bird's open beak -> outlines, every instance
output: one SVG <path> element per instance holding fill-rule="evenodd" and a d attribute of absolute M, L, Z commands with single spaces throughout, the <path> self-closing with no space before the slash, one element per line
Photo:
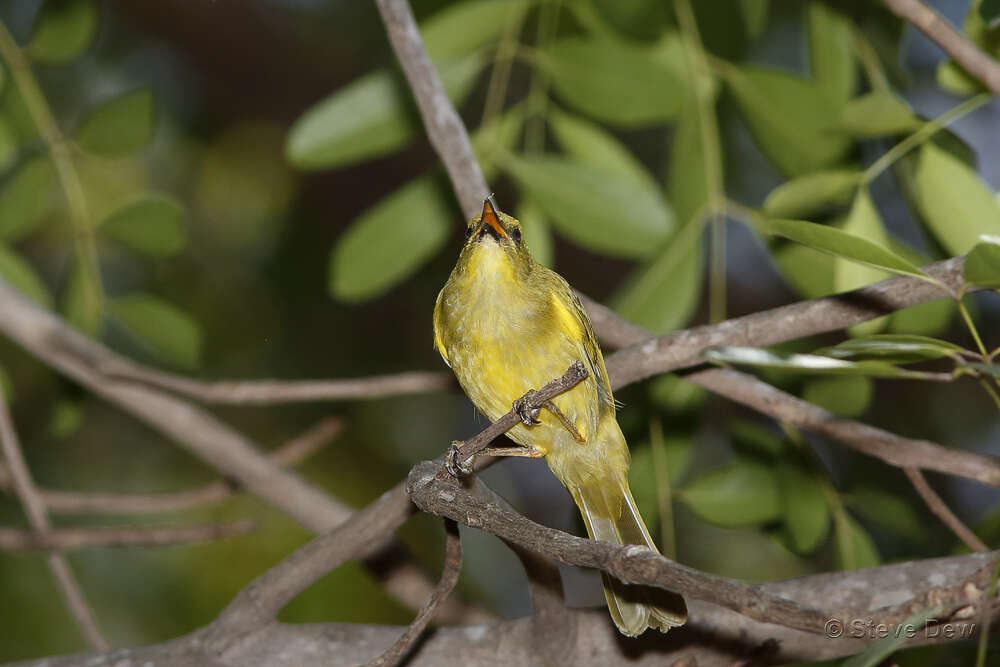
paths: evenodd
<path fill-rule="evenodd" d="M 506 237 L 507 235 L 497 215 L 497 208 L 492 193 L 484 202 L 480 225 L 478 232 L 488 231 L 497 238 Z"/>

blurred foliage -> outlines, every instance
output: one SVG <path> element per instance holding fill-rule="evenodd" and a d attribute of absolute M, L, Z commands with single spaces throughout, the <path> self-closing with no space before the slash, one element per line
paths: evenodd
<path fill-rule="evenodd" d="M 711 361 L 753 368 L 763 378 L 840 416 L 860 417 L 960 447 L 995 434 L 998 379 L 989 303 L 964 297 L 969 286 L 1000 289 L 1000 203 L 986 177 L 997 158 L 944 127 L 988 103 L 981 85 L 948 60 L 924 72 L 903 56 L 902 24 L 877 3 L 653 0 L 415 0 L 422 33 L 448 94 L 467 120 L 475 149 L 504 209 L 516 213 L 535 257 L 656 334 L 798 298 L 817 298 L 898 274 L 934 282 L 919 266 L 968 251 L 962 293 L 829 336 L 766 349 L 713 349 Z M 430 311 L 461 242 L 458 206 L 427 145 L 415 105 L 393 61 L 372 3 L 248 2 L 237 10 L 211 3 L 169 12 L 152 3 L 45 0 L 0 7 L 0 276 L 44 308 L 56 309 L 80 330 L 144 362 L 207 377 L 340 377 L 441 366 L 430 348 Z M 755 581 L 946 554 L 955 542 L 893 470 L 734 411 L 676 375 L 622 391 L 621 423 L 632 446 L 631 484 L 637 502 L 662 548 L 694 567 Z M 219 521 L 251 514 L 261 522 L 257 533 L 228 542 L 154 550 L 80 552 L 70 560 L 114 645 L 160 641 L 206 623 L 248 581 L 309 538 L 303 529 L 254 499 L 237 497 L 214 507 L 141 521 Z M 148 492 L 190 487 L 215 477 L 177 447 L 80 391 L 4 341 L 0 343 L 0 387 L 11 398 L 33 472 L 43 485 L 69 489 Z M 346 503 L 362 505 L 399 480 L 416 459 L 437 455 L 450 440 L 481 425 L 459 397 L 435 395 L 334 406 L 353 421 L 350 430 L 299 471 Z M 38 555 L 2 553 L 0 661 L 84 648 Z M 339 567 L 282 614 L 287 621 L 405 622 L 409 617 L 362 566 Z M 511 581 L 522 576 L 499 544 L 478 546 L 463 575 L 462 592 L 508 615 L 528 611 Z M 327 405 L 219 412 L 260 442 L 279 443 L 331 409 Z M 518 508 L 541 514 L 569 502 L 550 477 L 500 477 Z M 962 28 L 977 45 L 1000 57 L 997 2 L 972 2 Z M 429 571 L 439 567 L 442 540 L 437 522 L 419 516 L 401 534 Z M 1000 509 L 973 513 L 980 538 L 1000 546 Z M 928 87 L 951 108 L 928 119 L 914 97 Z M 904 654 L 907 664 L 947 664 L 948 651 L 925 649 Z M 0 520 L 23 526 L 17 503 L 0 496 Z M 59 516 L 59 525 L 94 525 L 108 519 Z M 999 499 L 982 493 L 970 504 L 975 511 Z M 954 486 L 951 501 L 982 491 Z M 748 246 L 763 269 L 745 261 Z"/>

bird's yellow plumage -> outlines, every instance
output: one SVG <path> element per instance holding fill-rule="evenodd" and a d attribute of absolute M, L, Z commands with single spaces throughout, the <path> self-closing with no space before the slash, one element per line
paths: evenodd
<path fill-rule="evenodd" d="M 517 424 L 507 435 L 522 447 L 506 454 L 545 457 L 553 473 L 566 486 L 581 511 L 591 538 L 623 544 L 639 544 L 655 548 L 628 488 L 629 451 L 615 416 L 615 405 L 602 354 L 585 311 L 564 278 L 534 261 L 522 241 L 519 221 L 498 211 L 488 199 L 482 215 L 472 219 L 467 229 L 468 240 L 449 279 L 439 295 L 434 312 L 434 344 L 476 407 L 492 421 L 508 412 L 516 399 L 562 375 L 574 361 L 581 361 L 590 372 L 583 382 L 553 399 L 553 403 L 578 432 L 574 434 L 550 410 L 542 410 L 535 425 Z M 612 618 L 623 633 L 634 637 L 650 626 L 665 630 L 683 624 L 687 616 L 684 601 L 679 594 L 626 585 L 605 575 L 605 590 Z"/>

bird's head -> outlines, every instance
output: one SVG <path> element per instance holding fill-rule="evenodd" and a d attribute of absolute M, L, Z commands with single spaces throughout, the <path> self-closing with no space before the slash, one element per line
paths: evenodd
<path fill-rule="evenodd" d="M 520 221 L 500 211 L 492 195 L 484 201 L 482 213 L 471 220 L 466 228 L 466 243 L 459 262 L 479 264 L 498 262 L 506 264 L 517 273 L 529 272 L 534 265 L 534 261 L 522 239 L 522 231 Z"/>

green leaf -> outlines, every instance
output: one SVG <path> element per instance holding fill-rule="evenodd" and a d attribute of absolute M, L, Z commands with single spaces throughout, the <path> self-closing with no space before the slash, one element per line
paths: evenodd
<path fill-rule="evenodd" d="M 285 147 L 286 156 L 292 165 L 301 169 L 324 169 L 348 165 L 393 152 L 407 144 L 423 130 L 409 92 L 400 79 L 383 69 L 366 75 L 339 89 L 311 107 L 296 120 L 289 132 Z M 470 91 L 483 65 L 481 57 L 473 56 L 462 60 L 439 64 L 438 70 L 447 93 L 455 105 L 460 105 Z"/>
<path fill-rule="evenodd" d="M 697 307 L 701 293 L 703 261 L 700 236 L 694 236 L 694 245 L 684 250 L 684 238 L 678 233 L 674 238 L 661 252 L 659 256 L 634 270 L 611 299 L 612 308 L 623 317 L 657 334 L 663 333 L 683 327 L 692 317 Z M 688 221 L 688 225 L 698 225 L 693 221 Z"/>
<path fill-rule="evenodd" d="M 0 172 L 6 172 L 16 161 L 19 150 L 19 144 L 17 130 L 10 121 L 4 116 L 0 115 Z"/>
<path fill-rule="evenodd" d="M 497 40 L 513 21 L 518 21 L 532 3 L 522 0 L 476 0 L 457 3 L 447 6 L 422 23 L 420 30 L 428 53 L 435 59 L 450 59 L 462 57 L 475 53 L 483 47 Z"/>
<path fill-rule="evenodd" d="M 197 368 L 201 356 L 202 338 L 199 326 L 190 316 L 173 305 L 151 294 L 135 293 L 110 300 L 110 313 L 116 322 L 133 336 L 156 357 L 167 363 L 187 369 Z"/>
<path fill-rule="evenodd" d="M 728 433 L 734 447 L 739 450 L 750 455 L 772 459 L 776 458 L 785 451 L 785 440 L 773 432 L 751 421 L 741 419 L 732 421 L 728 428 Z"/>
<path fill-rule="evenodd" d="M 964 277 L 966 283 L 991 288 L 1000 288 L 1000 238 L 997 242 L 983 242 L 976 244 L 968 254 L 964 264 Z"/>
<path fill-rule="evenodd" d="M 841 104 L 850 98 L 857 88 L 858 80 L 857 66 L 854 61 L 854 47 L 848 19 L 825 3 L 818 1 L 811 1 L 806 4 L 806 16 L 809 39 L 811 71 L 814 79 L 829 91 L 834 101 Z"/>
<path fill-rule="evenodd" d="M 988 28 L 992 29 L 997 27 L 1000 22 L 1000 0 L 980 0 L 978 10 L 979 17 L 984 21 Z"/>
<path fill-rule="evenodd" d="M 579 111 L 605 122 L 625 127 L 632 127 L 671 120 L 678 114 L 685 95 L 684 56 L 679 37 L 671 35 L 654 46 L 640 46 L 623 41 L 604 38 L 569 37 L 560 40 L 538 56 L 537 64 L 550 76 L 554 90 L 564 102 Z"/>
<path fill-rule="evenodd" d="M 61 64 L 74 60 L 87 50 L 93 42 L 97 32 L 99 21 L 98 9 L 94 0 L 47 0 L 37 14 L 26 53 L 34 62 L 46 64 Z"/>
<path fill-rule="evenodd" d="M 734 67 L 725 69 L 725 79 L 758 145 L 766 156 L 782 171 L 791 177 L 822 169 L 839 161 L 850 147 L 850 138 L 831 130 L 839 119 L 840 106 L 830 89 L 808 79 L 780 70 L 755 66 Z"/>
<path fill-rule="evenodd" d="M 772 257 L 786 280 L 802 297 L 814 299 L 835 293 L 834 280 L 834 269 L 835 257 L 828 253 L 822 252 L 800 244 L 789 242 L 772 251 Z"/>
<path fill-rule="evenodd" d="M 748 35 L 751 39 L 755 39 L 763 33 L 767 23 L 769 4 L 769 0 L 740 0 L 740 9 L 744 24 Z"/>
<path fill-rule="evenodd" d="M 742 347 L 714 347 L 705 351 L 704 355 L 707 360 L 719 364 L 748 365 L 762 369 L 794 371 L 807 374 L 828 375 L 846 375 L 881 378 L 920 379 L 941 379 L 940 375 L 899 368 L 887 362 L 873 360 L 853 362 L 812 354 L 793 354 L 782 356 L 760 348 Z"/>
<path fill-rule="evenodd" d="M 831 376 L 811 379 L 805 384 L 802 397 L 805 401 L 819 406 L 838 416 L 851 418 L 861 416 L 868 408 L 873 397 L 874 389 L 872 381 L 868 377 L 846 376 Z"/>
<path fill-rule="evenodd" d="M 77 126 L 74 132 L 74 138 L 79 146 L 88 152 L 107 157 L 118 157 L 130 154 L 144 147 L 152 138 L 155 128 L 155 103 L 152 93 L 147 90 L 136 90 L 111 99 L 91 109 Z"/>
<path fill-rule="evenodd" d="M 779 218 L 802 218 L 810 216 L 828 205 L 842 205 L 850 201 L 861 180 L 862 174 L 856 171 L 844 170 L 816 172 L 790 180 L 771 191 L 764 202 L 763 209 L 768 216 Z"/>
<path fill-rule="evenodd" d="M 892 252 L 866 240 L 834 228 L 805 221 L 791 220 L 762 220 L 757 223 L 762 233 L 784 237 L 815 249 L 862 264 L 893 273 L 922 279 L 934 282 L 931 278 L 916 266 Z"/>
<path fill-rule="evenodd" d="M 781 497 L 775 474 L 769 467 L 750 461 L 737 459 L 723 467 L 701 475 L 679 492 L 679 498 L 702 520 L 725 527 L 753 526 L 771 522 L 781 517 L 782 508 Z"/>
<path fill-rule="evenodd" d="M 30 299 L 44 308 L 51 308 L 53 300 L 46 286 L 29 263 L 8 248 L 0 244 L 0 277 L 13 287 L 21 292 Z"/>
<path fill-rule="evenodd" d="M 518 207 L 517 219 L 521 222 L 522 231 L 525 243 L 535 260 L 542 264 L 551 268 L 554 264 L 554 243 L 549 223 L 540 209 L 527 198 L 522 198 Z"/>
<path fill-rule="evenodd" d="M 612 299 L 612 307 L 621 315 L 657 334 L 682 327 L 688 323 L 698 305 L 702 290 L 703 262 L 701 231 L 703 220 L 694 218 L 708 199 L 706 168 L 706 152 L 696 100 L 690 95 L 683 106 L 671 144 L 668 189 L 668 193 L 681 226 L 651 261 L 633 271 Z M 722 155 L 714 156 L 720 165 Z"/>
<path fill-rule="evenodd" d="M 920 541 L 926 536 L 926 529 L 923 522 L 909 503 L 897 495 L 873 486 L 862 486 L 853 490 L 847 499 L 852 509 L 899 537 L 914 541 Z"/>
<path fill-rule="evenodd" d="M 14 241 L 31 233 L 42 220 L 51 207 L 56 184 L 56 172 L 50 160 L 44 156 L 37 156 L 22 164 L 6 181 L 0 190 L 0 241 Z"/>
<path fill-rule="evenodd" d="M 529 195 L 561 234 L 583 246 L 606 254 L 627 257 L 648 257 L 662 246 L 669 234 L 673 222 L 670 207 L 658 192 L 617 172 L 552 156 L 521 156 L 509 155 L 503 165 L 522 190 Z"/>
<path fill-rule="evenodd" d="M 78 431 L 83 422 L 84 414 L 82 402 L 78 400 L 61 399 L 54 405 L 49 416 L 48 429 L 51 436 L 60 439 L 69 437 Z"/>
<path fill-rule="evenodd" d="M 862 256 L 853 250 L 846 250 L 843 244 L 833 248 L 837 257 L 834 266 L 834 284 L 837 292 L 846 292 L 888 278 L 889 274 L 879 268 L 879 262 L 884 264 L 886 257 L 876 262 L 877 256 L 866 253 Z M 839 231 L 854 239 L 862 240 L 881 251 L 889 246 L 888 234 L 885 230 L 880 216 L 865 188 L 861 188 L 858 192 L 850 211 Z M 903 275 L 910 275 L 911 270 L 923 275 L 919 268 L 890 251 L 884 251 L 891 254 L 889 261 L 899 261 L 895 268 L 903 267 L 907 272 Z"/>
<path fill-rule="evenodd" d="M 501 115 L 482 125 L 474 132 L 470 138 L 475 154 L 481 165 L 484 177 L 488 181 L 492 181 L 496 175 L 499 166 L 497 162 L 497 155 L 505 151 L 510 152 L 516 144 L 522 133 L 526 113 L 522 106 L 518 105 L 509 109 Z"/>
<path fill-rule="evenodd" d="M 983 84 L 977 79 L 968 73 L 959 65 L 953 61 L 949 60 L 938 64 L 935 75 L 937 84 L 947 92 L 957 95 L 966 96 L 975 94 L 984 90 Z"/>
<path fill-rule="evenodd" d="M 723 165 L 723 158 L 718 142 L 705 142 L 706 136 L 711 129 L 702 126 L 707 120 L 702 118 L 697 98 L 692 94 L 685 102 L 678 118 L 670 149 L 667 188 L 668 195 L 680 222 L 686 225 L 696 213 L 702 210 L 709 197 L 709 164 Z M 702 80 L 698 85 L 699 95 L 711 95 L 705 103 L 714 104 L 714 91 L 711 81 Z M 702 221 L 694 221 L 699 227 Z"/>
<path fill-rule="evenodd" d="M 643 166 L 619 140 L 595 124 L 583 119 L 552 109 L 547 116 L 556 140 L 565 153 L 576 161 L 614 171 L 629 179 L 645 185 L 651 190 L 656 190 L 657 186 L 650 175 Z"/>
<path fill-rule="evenodd" d="M 932 142 L 927 142 L 921 149 L 915 175 L 915 189 L 918 207 L 925 221 L 939 243 L 951 254 L 958 255 L 970 251 L 983 233 L 1000 237 L 1000 205 L 991 189 L 986 186 L 974 170 Z"/>
<path fill-rule="evenodd" d="M 844 570 L 859 569 L 878 566 L 881 562 L 881 557 L 873 541 L 866 531 L 858 522 L 845 512 L 841 512 L 835 518 L 836 551 L 835 558 L 838 568 Z"/>
<path fill-rule="evenodd" d="M 951 299 L 943 298 L 912 306 L 895 312 L 891 315 L 888 330 L 895 333 L 933 336 L 940 335 L 946 331 L 957 311 L 956 302 Z"/>
<path fill-rule="evenodd" d="M 649 383 L 649 393 L 653 402 L 662 409 L 674 414 L 697 410 L 705 401 L 707 397 L 706 390 L 674 374 L 665 374 L 652 379 Z"/>
<path fill-rule="evenodd" d="M 874 137 L 906 134 L 917 130 L 923 123 L 912 111 L 907 103 L 889 90 L 877 90 L 850 100 L 845 104 L 838 127 L 856 137 Z"/>
<path fill-rule="evenodd" d="M 181 250 L 187 241 L 186 231 L 181 223 L 184 208 L 176 199 L 160 195 L 148 195 L 120 207 L 101 223 L 100 232 L 137 251 L 156 257 L 165 257 L 175 254 Z"/>
<path fill-rule="evenodd" d="M 881 334 L 850 339 L 835 346 L 816 350 L 820 354 L 840 359 L 856 360 L 876 359 L 896 364 L 909 363 L 951 357 L 964 351 L 962 347 L 946 341 L 919 335 L 891 334 Z"/>
<path fill-rule="evenodd" d="M 831 517 L 825 494 L 821 484 L 810 474 L 798 467 L 787 462 L 779 465 L 777 471 L 777 478 L 781 496 L 784 523 L 792 549 L 799 554 L 808 554 L 813 552 L 828 534 Z"/>
<path fill-rule="evenodd" d="M 918 636 L 917 632 L 923 629 L 929 621 L 934 621 L 943 610 L 939 607 L 932 607 L 912 615 L 898 625 L 884 626 L 875 626 L 879 630 L 878 638 L 866 646 L 864 650 L 841 663 L 840 667 L 876 667 L 885 661 L 908 640 Z M 928 631 L 927 636 L 931 636 Z"/>
<path fill-rule="evenodd" d="M 330 260 L 329 284 L 332 295 L 342 301 L 357 302 L 380 295 L 411 275 L 444 245 L 455 218 L 450 199 L 434 175 L 425 175 L 410 182 L 384 198 L 354 221 L 334 245 Z"/>
<path fill-rule="evenodd" d="M 87 336 L 94 337 L 99 333 L 102 327 L 102 304 L 103 298 L 100 286 L 97 281 L 78 261 L 72 268 L 64 291 L 62 310 L 67 320 L 76 328 Z"/>

